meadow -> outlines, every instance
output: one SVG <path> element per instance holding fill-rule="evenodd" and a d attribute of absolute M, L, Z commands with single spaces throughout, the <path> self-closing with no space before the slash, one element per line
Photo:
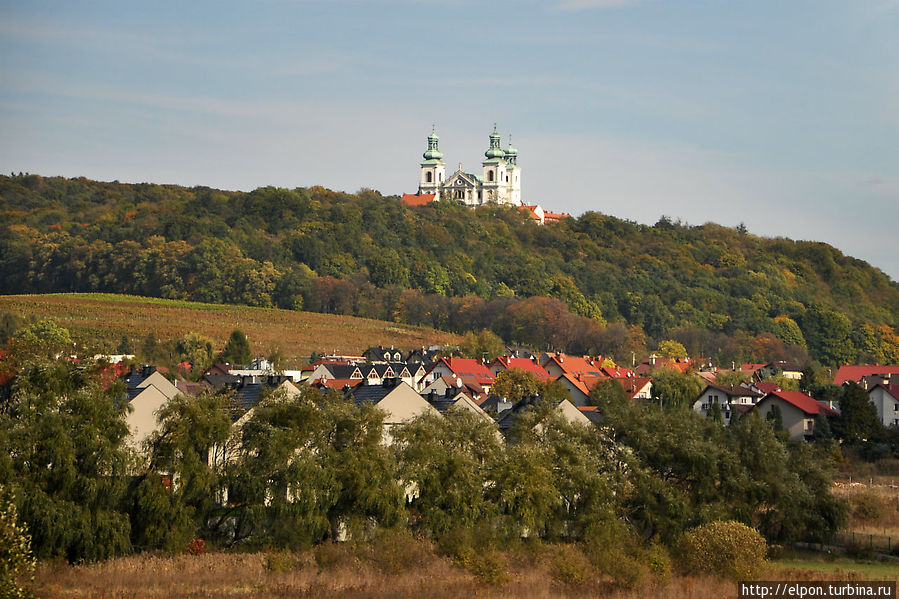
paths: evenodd
<path fill-rule="evenodd" d="M 78 338 L 90 341 L 112 353 L 125 335 L 136 344 L 151 334 L 161 340 L 178 338 L 191 331 L 209 337 L 222 346 L 234 329 L 242 329 L 247 335 L 255 355 L 266 355 L 278 349 L 291 364 L 306 360 L 312 352 L 358 353 L 368 347 L 381 345 L 398 347 L 406 351 L 416 347 L 438 344 L 457 344 L 460 336 L 428 328 L 355 317 L 276 309 L 214 304 L 110 294 L 74 293 L 62 294 L 0 296 L 0 311 L 13 313 L 27 319 L 52 318 Z"/>
<path fill-rule="evenodd" d="M 710 576 L 672 576 L 660 581 L 646 576 L 622 585 L 585 562 L 581 564 L 562 546 L 543 544 L 517 547 L 502 553 L 502 575 L 485 581 L 482 572 L 473 572 L 434 552 L 427 541 L 417 540 L 398 551 L 381 552 L 345 545 L 326 544 L 306 552 L 207 553 L 172 556 L 145 554 L 119 558 L 96 564 L 71 566 L 61 562 L 45 562 L 38 565 L 35 590 L 40 597 L 111 598 L 288 597 L 397 597 L 452 598 L 469 596 L 538 599 L 553 597 L 604 597 L 630 599 L 653 597 L 707 599 L 737 596 L 737 582 Z M 898 580 L 899 564 L 859 563 L 843 558 L 828 561 L 812 554 L 793 556 L 770 562 L 759 580 Z M 568 560 L 568 567 L 561 565 L 560 556 Z"/>

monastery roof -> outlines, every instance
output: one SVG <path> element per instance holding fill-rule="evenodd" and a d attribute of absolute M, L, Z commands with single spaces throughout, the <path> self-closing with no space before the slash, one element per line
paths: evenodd
<path fill-rule="evenodd" d="M 400 199 L 402 203 L 408 206 L 423 206 L 435 200 L 437 194 L 412 194 L 404 193 Z"/>

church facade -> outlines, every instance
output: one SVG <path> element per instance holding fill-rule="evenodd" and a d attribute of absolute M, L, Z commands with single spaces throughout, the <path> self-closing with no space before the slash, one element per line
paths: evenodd
<path fill-rule="evenodd" d="M 488 203 L 508 204 L 517 206 L 521 205 L 521 173 L 517 161 L 518 152 L 510 143 L 506 149 L 501 148 L 500 137 L 495 128 L 489 137 L 490 145 L 486 151 L 480 174 L 463 172 L 461 162 L 455 172 L 447 176 L 443 156 L 438 147 L 439 138 L 434 131 L 428 136 L 428 147 L 423 156 L 424 160 L 421 165 L 418 197 L 432 196 L 436 199 L 454 199 L 466 205 L 476 206 Z"/>

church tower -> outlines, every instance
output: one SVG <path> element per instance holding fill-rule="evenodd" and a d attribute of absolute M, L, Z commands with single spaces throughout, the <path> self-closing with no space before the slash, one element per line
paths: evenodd
<path fill-rule="evenodd" d="M 501 148 L 500 137 L 495 128 L 490 136 L 490 145 L 485 154 L 486 159 L 483 163 L 483 202 L 507 203 L 510 199 L 508 195 L 508 176 L 504 150 Z"/>
<path fill-rule="evenodd" d="M 438 148 L 438 142 L 439 138 L 432 128 L 432 132 L 428 137 L 428 148 L 423 155 L 424 160 L 421 164 L 421 173 L 418 194 L 435 194 L 435 201 L 441 198 L 440 194 L 445 178 L 445 163 L 442 161 L 443 155 Z"/>
<path fill-rule="evenodd" d="M 509 145 L 505 151 L 504 158 L 507 164 L 506 168 L 508 179 L 508 198 L 511 203 L 515 205 L 521 204 L 521 179 L 520 168 L 517 164 L 517 160 L 518 150 L 512 146 L 510 137 Z"/>

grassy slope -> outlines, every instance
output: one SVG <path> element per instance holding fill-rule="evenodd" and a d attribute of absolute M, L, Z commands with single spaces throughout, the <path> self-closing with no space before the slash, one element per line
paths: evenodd
<path fill-rule="evenodd" d="M 423 345 L 458 343 L 459 336 L 426 328 L 353 317 L 229 305 L 222 305 L 108 294 L 0 295 L 0 311 L 15 313 L 27 318 L 53 318 L 76 336 L 115 348 L 124 335 L 137 342 L 152 333 L 159 339 L 178 338 L 191 330 L 209 337 L 222 347 L 233 329 L 239 328 L 248 335 L 253 351 L 261 354 L 278 347 L 291 362 L 308 358 L 313 351 L 352 354 L 378 344 L 391 345 L 406 350 Z"/>

